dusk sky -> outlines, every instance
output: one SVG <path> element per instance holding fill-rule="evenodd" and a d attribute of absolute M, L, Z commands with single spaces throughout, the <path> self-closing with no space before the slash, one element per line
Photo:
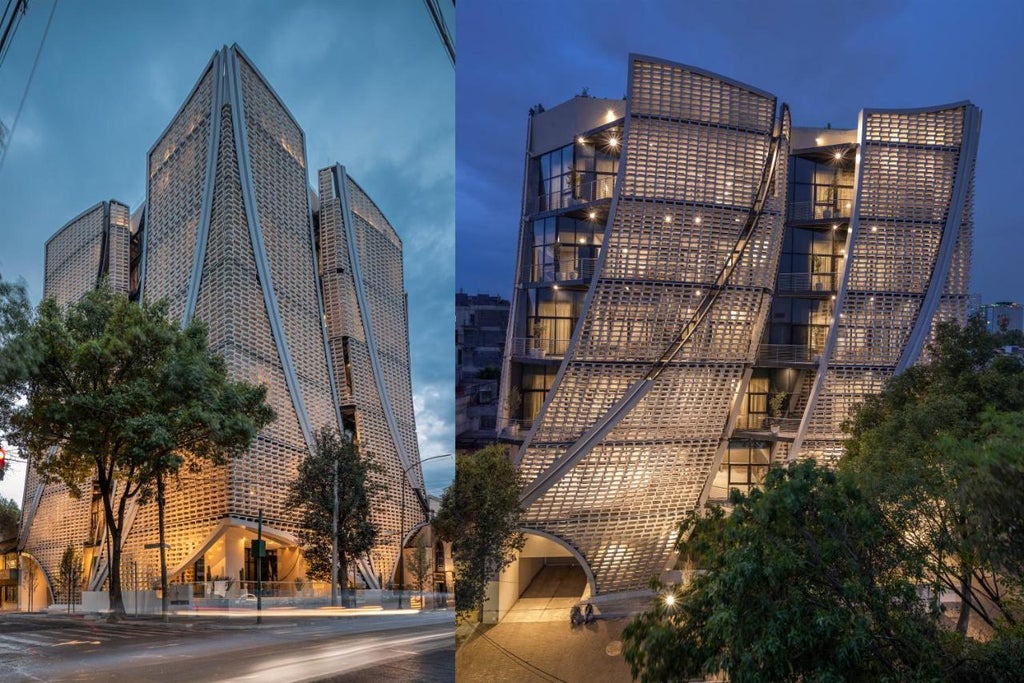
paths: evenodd
<path fill-rule="evenodd" d="M 519 223 L 528 108 L 539 103 L 551 108 L 587 88 L 593 97 L 621 98 L 625 95 L 628 53 L 640 53 L 704 68 L 770 92 L 791 106 L 793 125 L 855 128 L 860 109 L 919 107 L 970 100 L 983 110 L 976 179 L 974 256 L 971 289 L 985 301 L 1008 300 L 1024 302 L 1024 282 L 1020 264 L 1024 246 L 1024 224 L 1015 199 L 1024 187 L 1024 167 L 1018 158 L 1024 97 L 1019 84 L 1024 63 L 1024 4 L 1016 1 L 955 2 L 866 0 L 861 2 L 726 0 L 715 2 L 551 2 L 524 0 L 514 3 L 466 2 L 459 5 L 460 40 L 457 91 L 457 287 L 471 293 L 511 294 L 516 240 Z"/>
<path fill-rule="evenodd" d="M 413 385 L 421 458 L 454 452 L 454 71 L 422 1 L 369 2 L 234 2 L 130 2 L 60 2 L 0 178 L 0 272 L 6 280 L 24 279 L 34 304 L 42 297 L 43 243 L 65 223 L 98 201 L 114 198 L 136 207 L 145 199 L 145 155 L 182 104 L 216 48 L 237 42 L 276 90 L 306 133 L 310 181 L 316 187 L 316 170 L 339 161 L 376 202 L 402 238 L 409 305 Z M 52 4 L 50 0 L 32 0 L 0 72 L 0 119 L 10 129 Z M 453 474 L 451 458 L 424 464 L 427 490 L 439 494 Z M 15 463 L 0 486 L 0 495 L 21 501 L 25 464 Z"/>

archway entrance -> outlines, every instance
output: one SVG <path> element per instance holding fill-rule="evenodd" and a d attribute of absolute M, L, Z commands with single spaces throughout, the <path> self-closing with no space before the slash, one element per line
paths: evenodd
<path fill-rule="evenodd" d="M 593 590 L 593 576 L 581 558 L 561 540 L 541 532 L 527 531 L 525 544 L 516 561 L 501 573 L 498 583 L 497 600 L 489 600 L 495 606 L 485 605 L 485 621 L 523 622 L 568 621 L 571 607 L 581 601 L 589 598 Z M 488 606 L 493 611 L 486 615 Z"/>

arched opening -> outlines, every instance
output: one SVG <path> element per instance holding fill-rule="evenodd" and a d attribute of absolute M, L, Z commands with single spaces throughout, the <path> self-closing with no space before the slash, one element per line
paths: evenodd
<path fill-rule="evenodd" d="M 584 558 L 572 547 L 563 540 L 541 531 L 525 529 L 526 543 L 514 562 L 501 573 L 497 582 L 493 582 L 484 609 L 484 621 L 490 623 L 499 621 L 522 622 L 567 621 L 572 606 L 594 594 L 594 577 Z"/>

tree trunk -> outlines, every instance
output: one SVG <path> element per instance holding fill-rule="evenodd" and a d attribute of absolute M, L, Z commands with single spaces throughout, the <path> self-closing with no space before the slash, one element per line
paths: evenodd
<path fill-rule="evenodd" d="M 166 557 L 165 534 L 165 485 L 161 475 L 157 475 L 156 483 L 157 487 L 158 519 L 159 549 L 162 597 L 161 601 L 162 621 L 169 622 L 169 596 Z"/>
<path fill-rule="evenodd" d="M 967 632 L 969 624 L 972 602 L 971 574 L 966 568 L 962 567 L 960 583 L 962 598 L 960 614 L 957 623 L 956 629 L 958 633 L 965 636 Z"/>
<path fill-rule="evenodd" d="M 108 621 L 116 621 L 126 615 L 123 599 L 121 584 L 120 550 L 121 542 L 120 529 L 110 528 L 109 533 L 110 549 L 109 547 L 110 575 L 109 580 L 111 613 Z"/>
<path fill-rule="evenodd" d="M 344 553 L 339 553 L 338 558 L 339 558 L 338 563 L 339 567 L 338 574 L 341 582 L 341 606 L 345 607 L 349 607 L 348 598 L 348 589 L 347 585 L 348 581 L 347 564 L 347 559 Z"/>

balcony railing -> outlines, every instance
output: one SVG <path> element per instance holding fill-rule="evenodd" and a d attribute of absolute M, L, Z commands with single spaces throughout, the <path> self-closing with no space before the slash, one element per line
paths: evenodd
<path fill-rule="evenodd" d="M 779 273 L 776 282 L 776 292 L 818 292 L 825 293 L 834 292 L 835 274 L 831 273 Z"/>
<path fill-rule="evenodd" d="M 558 192 L 539 195 L 528 209 L 528 213 L 533 213 L 570 208 L 595 201 L 613 198 L 616 174 L 593 174 L 599 176 L 592 180 L 585 180 L 582 174 L 575 175 L 574 187 Z"/>
<path fill-rule="evenodd" d="M 523 281 L 536 283 L 555 282 L 589 282 L 594 275 L 598 258 L 584 258 L 565 264 L 553 264 L 541 266 L 535 266 L 529 263 L 523 270 Z"/>
<path fill-rule="evenodd" d="M 797 432 L 801 421 L 801 417 L 771 417 L 761 414 L 739 415 L 733 430 L 738 431 L 749 431 L 793 434 Z"/>
<path fill-rule="evenodd" d="M 517 357 L 522 357 L 542 359 L 549 358 L 561 358 L 567 350 L 570 340 L 527 337 L 514 337 L 512 341 L 512 356 Z"/>
<path fill-rule="evenodd" d="M 817 202 L 809 201 L 788 203 L 788 221 L 812 221 L 849 218 L 852 210 L 852 201 L 847 199 L 841 199 L 835 202 Z"/>
<path fill-rule="evenodd" d="M 758 347 L 757 360 L 758 364 L 783 363 L 814 363 L 819 361 L 821 350 L 817 348 L 809 347 L 805 345 L 793 345 L 763 344 Z"/>
<path fill-rule="evenodd" d="M 497 430 L 500 437 L 512 439 L 523 439 L 533 426 L 533 419 L 505 419 L 498 421 L 498 426 Z"/>

